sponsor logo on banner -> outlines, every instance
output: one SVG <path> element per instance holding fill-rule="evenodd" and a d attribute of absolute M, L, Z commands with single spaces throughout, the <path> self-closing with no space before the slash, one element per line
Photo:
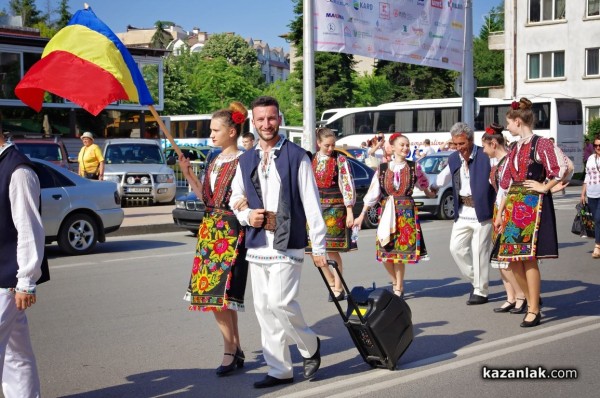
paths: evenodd
<path fill-rule="evenodd" d="M 431 0 L 431 7 L 436 8 L 443 9 L 443 0 Z"/>
<path fill-rule="evenodd" d="M 409 22 L 416 20 L 416 17 L 412 14 L 402 11 L 396 10 L 395 18 L 396 17 Z"/>
<path fill-rule="evenodd" d="M 344 36 L 347 37 L 352 37 L 352 30 L 347 26 L 345 26 L 344 29 Z"/>
<path fill-rule="evenodd" d="M 369 21 L 362 19 L 354 17 L 350 17 L 348 20 L 348 22 L 353 24 L 356 25 L 370 25 Z"/>
<path fill-rule="evenodd" d="M 333 33 L 336 32 L 337 28 L 335 24 L 333 23 L 328 23 L 327 25 L 327 29 L 329 33 Z"/>
<path fill-rule="evenodd" d="M 425 0 L 417 0 L 417 5 L 420 6 L 425 6 Z"/>
<path fill-rule="evenodd" d="M 341 14 L 331 13 L 329 13 L 329 12 L 325 14 L 326 18 L 332 18 L 344 20 L 344 18 Z"/>
<path fill-rule="evenodd" d="M 435 39 L 443 39 L 444 37 L 444 35 L 438 34 L 430 31 L 429 33 L 429 37 Z"/>
<path fill-rule="evenodd" d="M 373 11 L 374 7 L 373 4 L 365 2 L 354 1 L 353 4 L 354 9 L 358 11 L 358 10 L 362 9 L 366 10 Z"/>
<path fill-rule="evenodd" d="M 463 10 L 464 8 L 464 4 L 463 6 L 462 2 L 454 0 L 455 1 L 449 0 L 448 1 L 448 6 L 451 10 L 454 9 Z"/>
<path fill-rule="evenodd" d="M 354 30 L 354 37 L 359 38 L 371 38 L 372 36 L 371 32 L 361 31 Z"/>
<path fill-rule="evenodd" d="M 326 0 L 326 2 L 329 2 L 337 5 L 344 6 L 348 6 L 348 2 L 341 0 Z"/>
<path fill-rule="evenodd" d="M 411 55 L 410 53 L 410 58 L 413 58 L 411 59 L 422 61 L 424 59 L 422 55 L 412 53 Z"/>
<path fill-rule="evenodd" d="M 379 17 L 383 19 L 390 19 L 390 7 L 389 3 L 380 2 L 379 5 Z"/>
<path fill-rule="evenodd" d="M 441 60 L 441 62 L 446 63 L 448 63 L 449 62 L 449 58 L 447 57 L 442 57 Z"/>
<path fill-rule="evenodd" d="M 413 27 L 411 28 L 413 33 L 418 36 L 423 36 L 424 34 L 424 30 L 421 28 L 417 28 Z"/>
<path fill-rule="evenodd" d="M 459 21 L 452 21 L 451 23 L 451 27 L 454 29 L 458 29 L 462 30 L 463 28 L 463 23 L 462 23 Z"/>

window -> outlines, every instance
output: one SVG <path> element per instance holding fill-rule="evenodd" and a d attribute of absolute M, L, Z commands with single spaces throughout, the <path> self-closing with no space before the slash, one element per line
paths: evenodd
<path fill-rule="evenodd" d="M 549 52 L 533 54 L 528 54 L 528 69 L 529 67 L 528 79 L 533 80 L 538 79 L 557 78 L 564 77 L 564 66 L 565 62 L 564 55 L 564 51 L 560 51 L 558 52 Z"/>
<path fill-rule="evenodd" d="M 600 58 L 599 56 L 600 52 L 600 48 L 592 48 L 590 49 L 586 49 L 586 69 L 585 76 L 596 76 L 600 75 L 600 68 L 599 64 Z"/>
<path fill-rule="evenodd" d="M 544 21 L 560 20 L 565 19 L 565 6 L 566 0 L 530 0 L 529 7 L 529 22 L 532 23 Z M 588 0 L 591 2 L 594 0 Z"/>
<path fill-rule="evenodd" d="M 600 14 L 600 0 L 587 0 L 587 15 L 588 17 L 595 16 L 599 16 Z"/>

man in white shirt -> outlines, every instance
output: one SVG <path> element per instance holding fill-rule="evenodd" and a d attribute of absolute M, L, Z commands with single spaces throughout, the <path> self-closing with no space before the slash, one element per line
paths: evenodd
<path fill-rule="evenodd" d="M 433 147 L 431 147 L 429 139 L 425 139 L 423 145 L 419 150 L 418 155 L 417 153 L 417 158 L 420 159 L 431 154 L 435 153 L 435 151 Z"/>
<path fill-rule="evenodd" d="M 491 169 L 491 163 L 489 157 L 483 152 L 483 148 L 474 144 L 474 132 L 466 123 L 457 123 L 450 129 L 451 137 L 458 150 L 450 155 L 448 166 L 439 173 L 432 189 L 437 190 L 440 186 L 444 186 L 452 179 L 455 215 L 450 241 L 450 252 L 464 278 L 472 284 L 472 291 L 466 305 L 480 305 L 488 302 L 488 295 L 490 256 L 492 248 L 492 228 L 493 207 L 496 193 L 489 181 Z"/>
<path fill-rule="evenodd" d="M 307 152 L 278 134 L 281 121 L 278 102 L 273 97 L 259 97 L 252 104 L 252 122 L 259 135 L 259 141 L 254 150 L 247 151 L 240 158 L 232 186 L 231 207 L 241 198 L 247 198 L 249 208 L 235 212 L 240 223 L 246 227 L 246 244 L 256 314 L 261 328 L 263 352 L 269 371 L 265 378 L 254 383 L 254 388 L 266 388 L 293 382 L 293 368 L 287 341 L 294 341 L 304 359 L 304 378 L 313 378 L 320 365 L 320 341 L 304 320 L 297 298 L 305 248 L 307 244 L 306 229 L 308 225 L 315 265 L 321 267 L 327 266 L 325 244 L 326 227 L 321 212 L 318 191 Z"/>
<path fill-rule="evenodd" d="M 41 268 L 44 250 L 44 232 L 39 212 L 40 188 L 37 176 L 33 170 L 31 161 L 6 140 L 0 129 L 0 316 L 0 357 L 3 361 L 0 371 L 4 396 L 8 398 L 31 398 L 40 396 L 40 384 L 35 357 L 33 352 L 25 310 L 36 303 L 36 284 L 42 275 Z"/>

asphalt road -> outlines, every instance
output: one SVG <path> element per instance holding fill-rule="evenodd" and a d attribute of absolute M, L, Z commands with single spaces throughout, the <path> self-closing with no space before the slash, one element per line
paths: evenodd
<path fill-rule="evenodd" d="M 504 299 L 498 273 L 492 269 L 490 303 L 479 306 L 464 305 L 471 286 L 461 279 L 447 248 L 452 222 L 423 217 L 423 230 L 431 261 L 407 266 L 406 299 L 412 310 L 416 338 L 399 362 L 397 371 L 372 369 L 362 361 L 332 303 L 327 303 L 325 286 L 311 263 L 305 262 L 300 300 L 306 320 L 322 338 L 322 367 L 314 381 L 303 381 L 300 356 L 292 345 L 292 354 L 295 364 L 295 383 L 281 388 L 266 390 L 253 390 L 252 383 L 268 371 L 261 355 L 260 332 L 254 313 L 250 285 L 246 293 L 247 312 L 240 314 L 242 343 L 247 359 L 243 370 L 227 378 L 217 378 L 213 371 L 221 362 L 222 340 L 211 314 L 189 312 L 182 299 L 188 281 L 196 239 L 184 231 L 110 238 L 92 255 L 64 258 L 53 246 L 49 248 L 51 281 L 39 287 L 38 302 L 28 313 L 44 396 L 80 398 L 135 397 L 399 397 L 481 396 L 576 397 L 596 396 L 600 383 L 597 361 L 600 342 L 600 260 L 591 259 L 593 241 L 570 234 L 570 229 L 579 190 L 573 186 L 566 197 L 559 196 L 556 200 L 561 259 L 544 261 L 541 266 L 544 303 L 542 325 L 531 329 L 520 328 L 521 316 L 492 312 Z M 372 285 L 390 287 L 386 272 L 374 259 L 374 230 L 360 232 L 359 251 L 343 255 L 346 279 L 350 285 Z M 578 378 L 574 380 L 489 380 L 482 377 L 483 368 L 576 369 Z"/>

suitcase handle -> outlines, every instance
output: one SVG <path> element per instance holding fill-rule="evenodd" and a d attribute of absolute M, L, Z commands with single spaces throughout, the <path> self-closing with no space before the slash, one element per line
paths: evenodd
<path fill-rule="evenodd" d="M 339 271 L 337 262 L 333 260 L 327 260 L 328 265 L 332 266 L 335 271 L 339 277 L 343 287 L 346 293 L 346 296 L 349 306 L 353 308 L 359 319 L 362 324 L 366 323 L 361 313 L 359 308 L 351 296 L 350 291 L 340 271 Z M 317 267 L 326 285 L 329 292 L 333 299 L 333 301 L 337 308 L 344 321 L 344 322 L 348 322 L 349 318 L 345 313 L 342 308 L 338 301 L 335 297 L 335 295 L 330 285 L 321 268 L 322 267 Z"/>

